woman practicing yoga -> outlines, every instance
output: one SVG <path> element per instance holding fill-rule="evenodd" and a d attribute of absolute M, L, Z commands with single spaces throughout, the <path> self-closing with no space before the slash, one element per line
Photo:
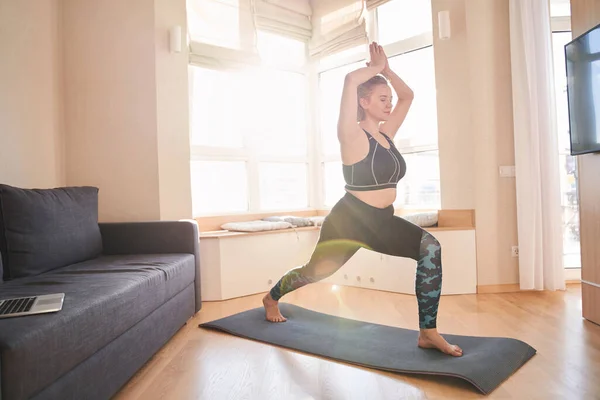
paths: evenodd
<path fill-rule="evenodd" d="M 275 285 L 263 299 L 267 319 L 272 322 L 283 322 L 287 319 L 279 312 L 278 301 L 282 296 L 305 285 L 324 279 L 337 271 L 361 248 L 389 255 L 412 258 L 417 262 L 415 291 L 418 303 L 420 333 L 417 346 L 424 348 L 434 348 L 453 356 L 462 356 L 462 350 L 458 346 L 449 344 L 438 332 L 436 322 L 442 282 L 441 255 L 440 243 L 430 234 L 418 226 L 394 215 L 393 203 L 396 197 L 396 185 L 406 172 L 406 164 L 393 142 L 393 138 L 405 119 L 413 98 L 413 91 L 389 67 L 387 58 L 381 46 L 373 42 L 370 46 L 370 61 L 367 66 L 349 73 L 345 79 L 338 123 L 338 137 L 340 144 L 346 193 L 337 203 L 326 217 L 321 228 L 318 242 L 308 263 L 288 271 Z M 388 79 L 398 97 L 397 105 L 392 107 L 392 92 L 388 84 Z"/>

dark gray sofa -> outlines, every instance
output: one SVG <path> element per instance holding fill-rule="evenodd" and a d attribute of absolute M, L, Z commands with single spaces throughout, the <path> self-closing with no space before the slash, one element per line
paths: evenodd
<path fill-rule="evenodd" d="M 57 313 L 0 319 L 0 374 L 1 400 L 32 399 L 110 399 L 201 307 L 198 229 L 194 221 L 169 221 L 114 223 L 97 223 L 97 188 L 88 187 L 29 190 L 0 185 L 0 277 L 0 299 L 37 294 L 65 293 L 63 309 Z"/>

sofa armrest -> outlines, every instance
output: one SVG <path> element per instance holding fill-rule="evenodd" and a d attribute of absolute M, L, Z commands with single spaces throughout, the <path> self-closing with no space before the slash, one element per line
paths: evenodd
<path fill-rule="evenodd" d="M 199 234 L 197 222 L 189 219 L 180 221 L 153 221 L 131 222 L 113 222 L 99 223 L 103 244 L 103 254 L 108 255 L 133 254 L 184 253 L 194 254 L 196 268 L 195 277 L 195 294 L 196 302 L 195 311 L 198 312 L 201 308 L 201 280 L 199 246 Z"/>

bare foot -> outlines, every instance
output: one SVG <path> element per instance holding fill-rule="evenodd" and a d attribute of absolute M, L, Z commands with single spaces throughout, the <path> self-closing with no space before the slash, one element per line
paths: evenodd
<path fill-rule="evenodd" d="M 438 333 L 436 329 L 422 329 L 420 333 L 418 340 L 418 347 L 423 348 L 434 348 L 439 350 L 446 354 L 457 357 L 464 355 L 462 349 L 456 345 L 451 345 Z"/>
<path fill-rule="evenodd" d="M 286 318 L 281 315 L 278 305 L 278 302 L 271 298 L 270 294 L 268 294 L 263 298 L 263 302 L 265 309 L 266 315 L 266 319 L 271 322 L 285 322 Z"/>

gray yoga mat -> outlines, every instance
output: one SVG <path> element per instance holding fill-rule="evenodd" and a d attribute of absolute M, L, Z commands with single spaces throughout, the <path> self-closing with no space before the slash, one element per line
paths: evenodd
<path fill-rule="evenodd" d="M 391 372 L 450 376 L 466 380 L 484 394 L 490 393 L 535 355 L 536 351 L 533 347 L 519 340 L 507 338 L 463 336 L 442 333 L 448 342 L 459 345 L 463 350 L 463 357 L 452 357 L 434 349 L 421 349 L 417 347 L 418 331 L 364 322 L 335 316 L 313 311 L 287 303 L 280 303 L 280 308 L 287 321 L 282 323 L 273 323 L 266 321 L 263 307 L 253 309 L 220 319 L 200 324 L 199 327 L 219 330 L 237 336 L 275 345 L 348 363 Z"/>

